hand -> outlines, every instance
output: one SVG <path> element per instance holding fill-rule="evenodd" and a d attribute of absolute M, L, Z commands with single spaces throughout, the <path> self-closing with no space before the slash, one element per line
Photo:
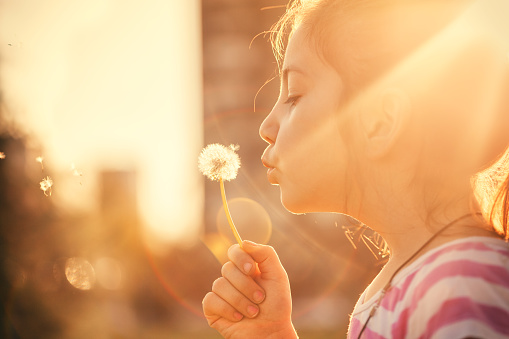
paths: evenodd
<path fill-rule="evenodd" d="M 212 291 L 207 294 L 203 300 L 203 308 L 205 316 L 210 326 L 218 331 L 226 338 L 240 338 L 244 339 L 255 338 L 298 338 L 291 322 L 291 313 L 292 307 L 289 281 L 276 253 L 272 247 L 243 241 L 242 248 L 238 245 L 233 245 L 228 252 L 229 261 L 221 267 L 222 277 L 213 282 Z"/>

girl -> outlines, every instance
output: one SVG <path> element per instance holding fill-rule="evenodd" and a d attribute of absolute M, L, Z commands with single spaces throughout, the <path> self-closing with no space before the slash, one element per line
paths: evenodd
<path fill-rule="evenodd" d="M 503 240 L 508 238 L 509 194 L 509 99 L 509 65 L 507 51 L 494 35 L 479 29 L 473 30 L 474 23 L 467 20 L 470 2 L 461 0 L 303 0 L 292 2 L 274 29 L 273 40 L 280 67 L 281 89 L 278 101 L 259 129 L 260 135 L 269 144 L 262 158 L 270 184 L 279 185 L 283 205 L 292 213 L 323 212 L 344 213 L 356 218 L 382 235 L 390 248 L 390 259 L 359 299 L 350 319 L 348 338 L 509 338 L 509 245 Z M 297 338 L 291 319 L 291 299 L 288 278 L 273 248 L 244 240 L 242 248 L 235 244 L 228 251 L 229 260 L 203 301 L 203 309 L 209 324 L 227 338 Z"/>

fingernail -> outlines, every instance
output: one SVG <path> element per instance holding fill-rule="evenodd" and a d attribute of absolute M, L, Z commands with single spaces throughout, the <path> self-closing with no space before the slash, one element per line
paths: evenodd
<path fill-rule="evenodd" d="M 235 319 L 240 321 L 243 317 L 243 315 L 241 313 L 237 312 L 236 313 L 235 311 L 234 316 Z"/>
<path fill-rule="evenodd" d="M 264 297 L 264 293 L 260 291 L 255 291 L 253 295 L 254 302 L 255 301 L 259 303 L 263 301 L 265 296 Z"/>
<path fill-rule="evenodd" d="M 247 308 L 247 313 L 252 317 L 256 316 L 258 314 L 259 310 L 257 307 L 250 305 Z"/>
<path fill-rule="evenodd" d="M 251 263 L 248 263 L 244 264 L 244 270 L 247 275 L 250 271 L 253 265 Z"/>

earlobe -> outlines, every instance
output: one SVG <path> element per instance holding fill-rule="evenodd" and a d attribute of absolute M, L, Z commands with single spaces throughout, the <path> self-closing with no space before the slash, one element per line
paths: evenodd
<path fill-rule="evenodd" d="M 376 95 L 370 108 L 363 117 L 363 126 L 365 133 L 367 154 L 371 158 L 379 158 L 385 156 L 392 148 L 395 143 L 399 138 L 407 123 L 410 111 L 410 101 L 407 93 L 399 89 L 386 89 Z"/>

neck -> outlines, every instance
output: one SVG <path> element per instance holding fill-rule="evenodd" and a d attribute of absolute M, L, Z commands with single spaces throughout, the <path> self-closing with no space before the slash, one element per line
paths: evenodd
<path fill-rule="evenodd" d="M 435 214 L 431 215 L 422 209 L 410 207 L 408 201 L 399 208 L 388 208 L 371 209 L 378 211 L 377 215 L 370 218 L 372 223 L 365 223 L 379 233 L 387 243 L 390 249 L 391 255 L 388 266 L 400 265 L 413 256 L 416 251 L 420 252 L 418 256 L 433 248 L 441 245 L 449 241 L 470 236 L 494 236 L 492 230 L 479 214 L 480 209 L 476 206 L 472 206 L 471 200 L 469 196 L 468 198 L 458 199 L 453 203 L 447 204 L 447 209 L 437 210 Z M 421 246 L 433 237 L 432 241 L 421 250 Z M 381 211 L 394 211 L 391 213 L 381 213 Z M 438 236 L 433 236 L 438 232 L 441 232 Z M 444 232 L 440 231 L 445 227 Z M 395 203 L 393 198 L 391 203 Z"/>

